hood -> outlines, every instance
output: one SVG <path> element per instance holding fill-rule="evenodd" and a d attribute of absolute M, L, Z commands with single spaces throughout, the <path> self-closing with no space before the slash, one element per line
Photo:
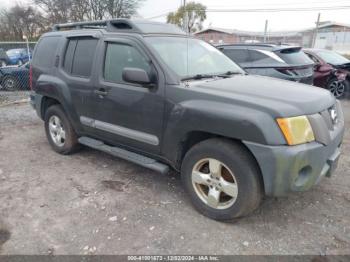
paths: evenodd
<path fill-rule="evenodd" d="M 314 114 L 322 111 L 330 107 L 335 103 L 335 99 L 329 91 L 313 86 L 267 77 L 251 75 L 236 75 L 230 78 L 216 80 L 216 79 L 189 82 L 189 88 L 202 93 L 206 93 L 211 95 L 221 102 L 233 103 L 250 107 L 259 110 L 267 112 L 275 117 L 285 117 Z"/>
<path fill-rule="evenodd" d="M 350 63 L 345 63 L 345 64 L 331 65 L 334 67 L 338 69 L 344 69 L 342 70 L 350 71 Z M 350 73 L 349 71 L 348 73 Z"/>

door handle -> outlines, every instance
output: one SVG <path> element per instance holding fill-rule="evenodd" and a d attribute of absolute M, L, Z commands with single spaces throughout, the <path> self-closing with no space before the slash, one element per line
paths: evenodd
<path fill-rule="evenodd" d="M 101 89 L 94 90 L 94 93 L 100 96 L 105 96 L 109 93 L 108 92 L 106 89 L 102 88 L 99 88 Z"/>

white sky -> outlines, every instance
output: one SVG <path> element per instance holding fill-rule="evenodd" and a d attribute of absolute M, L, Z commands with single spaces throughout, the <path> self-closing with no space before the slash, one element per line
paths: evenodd
<path fill-rule="evenodd" d="M 253 13 L 222 13 L 208 12 L 206 21 L 204 24 L 205 27 L 210 24 L 215 27 L 219 27 L 226 28 L 243 30 L 264 31 L 265 20 L 269 19 L 269 31 L 284 30 L 297 30 L 307 28 L 314 27 L 319 10 L 311 11 L 275 12 Z M 238 0 L 195 0 L 205 5 L 210 9 L 236 9 L 269 8 L 295 8 L 318 7 L 343 6 L 350 6 L 350 0 Z M 182 0 L 145 0 L 143 4 L 137 12 L 145 18 L 155 17 L 176 10 L 182 2 Z M 321 21 L 330 20 L 350 24 L 350 8 L 342 10 L 326 10 L 320 11 L 321 15 Z M 17 2 L 27 3 L 31 0 L 0 0 L 0 7 L 8 7 L 13 5 Z M 152 20 L 159 21 L 165 21 L 166 15 Z"/>

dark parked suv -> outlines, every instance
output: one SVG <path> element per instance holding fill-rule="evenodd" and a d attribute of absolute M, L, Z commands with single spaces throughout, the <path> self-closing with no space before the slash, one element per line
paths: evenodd
<path fill-rule="evenodd" d="M 232 45 L 222 45 L 217 47 L 232 60 L 237 63 L 249 73 L 252 74 L 267 76 L 309 84 L 313 84 L 313 61 L 306 56 L 301 50 L 301 47 L 284 45 L 268 44 L 236 44 Z"/>
<path fill-rule="evenodd" d="M 180 173 L 185 187 L 195 207 L 205 215 L 217 220 L 228 220 L 246 215 L 260 205 L 263 195 L 281 196 L 290 192 L 307 190 L 326 176 L 330 176 L 336 167 L 344 131 L 344 120 L 340 104 L 328 91 L 291 82 L 259 76 L 248 75 L 232 61 L 211 45 L 187 35 L 175 26 L 153 22 L 118 19 L 114 20 L 56 25 L 53 31 L 42 36 L 35 48 L 31 70 L 32 88 L 31 101 L 38 114 L 44 121 L 48 141 L 56 152 L 63 154 L 75 152 L 82 144 L 130 161 L 165 174 L 170 168 Z"/>

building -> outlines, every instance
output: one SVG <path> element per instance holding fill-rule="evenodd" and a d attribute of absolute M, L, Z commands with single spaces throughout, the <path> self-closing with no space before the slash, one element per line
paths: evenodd
<path fill-rule="evenodd" d="M 342 53 L 350 53 L 350 25 L 329 21 L 320 23 L 317 31 L 317 34 L 314 41 L 314 48 L 322 48 L 336 51 Z"/>
<path fill-rule="evenodd" d="M 320 22 L 316 35 L 316 28 L 312 28 L 299 31 L 283 31 L 267 32 L 267 42 L 291 44 L 292 45 L 299 45 L 305 47 L 326 48 L 324 49 L 334 50 L 341 53 L 350 53 L 350 25 L 330 21 Z M 258 42 L 264 42 L 264 33 L 260 32 L 244 31 L 232 29 L 227 29 L 212 27 L 208 27 L 208 28 L 195 33 L 195 36 L 214 45 L 223 44 L 247 43 Z"/>
<path fill-rule="evenodd" d="M 248 43 L 255 42 L 264 42 L 264 32 L 258 32 L 244 31 L 232 29 L 226 29 L 211 27 L 208 28 L 197 32 L 196 31 L 195 36 L 203 40 L 215 45 L 220 44 Z M 302 45 L 302 33 L 295 31 L 278 31 L 274 32 L 267 32 L 267 42 L 284 43 L 298 45 Z"/>

